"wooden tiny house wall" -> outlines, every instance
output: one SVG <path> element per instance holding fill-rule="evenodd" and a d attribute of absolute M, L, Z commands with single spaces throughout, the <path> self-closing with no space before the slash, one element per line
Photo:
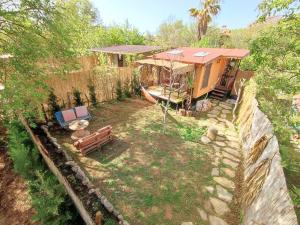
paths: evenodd
<path fill-rule="evenodd" d="M 200 65 L 199 63 L 196 67 L 194 85 L 193 98 L 197 98 L 213 90 L 218 82 L 220 77 L 223 73 L 227 65 L 228 61 L 228 59 L 224 58 L 219 58 L 205 65 Z M 206 71 L 210 71 L 208 77 L 206 77 Z"/>

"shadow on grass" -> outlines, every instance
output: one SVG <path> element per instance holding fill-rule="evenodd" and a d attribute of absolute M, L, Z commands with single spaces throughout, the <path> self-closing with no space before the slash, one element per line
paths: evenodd
<path fill-rule="evenodd" d="M 129 149 L 129 144 L 126 142 L 114 136 L 112 141 L 106 144 L 100 148 L 89 154 L 85 157 L 95 160 L 104 165 L 109 163 L 115 159 L 121 156 L 125 151 Z"/>

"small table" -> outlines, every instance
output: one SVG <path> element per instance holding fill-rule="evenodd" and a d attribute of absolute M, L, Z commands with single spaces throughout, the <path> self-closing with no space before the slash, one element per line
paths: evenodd
<path fill-rule="evenodd" d="M 69 124 L 69 129 L 74 131 L 71 136 L 72 141 L 73 140 L 77 140 L 84 137 L 89 135 L 91 133 L 87 130 L 84 129 L 87 128 L 89 124 L 89 121 L 85 120 L 75 120 Z"/>

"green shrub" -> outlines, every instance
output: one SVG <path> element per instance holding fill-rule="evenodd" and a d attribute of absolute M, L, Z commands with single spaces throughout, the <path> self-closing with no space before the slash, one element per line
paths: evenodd
<path fill-rule="evenodd" d="M 109 219 L 108 219 L 107 219 L 104 224 L 105 225 L 116 225 L 119 223 L 115 222 L 115 220 Z"/>
<path fill-rule="evenodd" d="M 300 206 L 300 188 L 297 188 L 297 187 L 293 185 L 292 189 L 290 191 L 290 195 L 294 204 L 295 207 L 299 208 Z"/>
<path fill-rule="evenodd" d="M 93 106 L 96 107 L 98 103 L 96 95 L 95 86 L 93 84 L 89 84 L 91 85 L 88 85 L 89 92 L 89 96 Z"/>
<path fill-rule="evenodd" d="M 73 89 L 74 104 L 76 106 L 81 106 L 83 105 L 83 101 L 81 97 L 81 93 L 78 89 L 74 88 Z"/>
<path fill-rule="evenodd" d="M 189 141 L 194 142 L 198 140 L 205 134 L 207 129 L 203 127 L 198 128 L 194 128 L 188 127 L 179 126 L 178 129 L 179 129 L 179 133 L 182 139 L 186 140 L 184 141 Z"/>
<path fill-rule="evenodd" d="M 70 220 L 72 219 L 72 215 L 70 211 L 66 210 L 65 205 L 65 201 L 67 200 L 67 196 L 62 186 L 60 185 L 55 176 L 53 176 L 50 172 L 46 171 L 42 172 L 40 171 L 36 171 L 36 179 L 29 182 L 30 186 L 30 193 L 32 201 L 32 204 L 35 209 L 37 213 L 34 215 L 33 219 L 39 222 L 44 225 L 56 225 L 69 224 Z"/>
<path fill-rule="evenodd" d="M 124 98 L 122 87 L 121 82 L 121 80 L 119 80 L 117 81 L 116 90 L 117 100 L 120 101 L 122 101 Z"/>
<path fill-rule="evenodd" d="M 33 144 L 29 136 L 20 123 L 15 120 L 7 125 L 8 131 L 8 149 L 9 155 L 13 162 L 15 171 L 27 180 L 29 184 L 29 192 L 32 202 L 32 204 L 36 211 L 36 213 L 33 219 L 44 225 L 68 225 L 83 224 L 82 220 L 76 210 L 71 200 L 65 192 L 63 188 L 59 183 L 56 178 L 47 168 L 41 159 L 39 153 Z"/>
<path fill-rule="evenodd" d="M 28 135 L 17 122 L 13 122 L 9 124 L 8 135 L 8 153 L 10 157 L 14 163 L 14 168 L 15 172 L 27 179 L 30 179 L 34 177 L 34 170 L 38 168 L 39 170 L 41 166 L 39 162 L 39 155 L 37 151 L 34 147 Z"/>
<path fill-rule="evenodd" d="M 124 86 L 124 96 L 127 98 L 131 98 L 132 96 L 130 88 L 130 82 L 127 80 L 126 79 Z"/>
<path fill-rule="evenodd" d="M 48 100 L 48 104 L 50 108 L 50 112 L 54 119 L 54 116 L 55 112 L 60 111 L 61 109 L 61 108 L 58 104 L 58 100 L 56 95 L 54 93 L 52 89 L 49 94 Z"/>
<path fill-rule="evenodd" d="M 137 96 L 141 96 L 141 88 L 139 78 L 139 72 L 136 70 L 134 70 L 132 76 L 131 87 L 133 94 Z"/>

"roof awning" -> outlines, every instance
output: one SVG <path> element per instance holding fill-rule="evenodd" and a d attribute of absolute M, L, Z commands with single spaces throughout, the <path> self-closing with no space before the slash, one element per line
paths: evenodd
<path fill-rule="evenodd" d="M 189 64 L 177 62 L 173 62 L 166 60 L 147 59 L 146 59 L 142 59 L 144 60 L 140 60 L 136 61 L 136 63 L 144 65 L 151 65 L 168 68 L 169 69 L 173 68 L 173 74 L 176 75 L 194 71 L 195 67 L 194 68 L 194 64 Z"/>

